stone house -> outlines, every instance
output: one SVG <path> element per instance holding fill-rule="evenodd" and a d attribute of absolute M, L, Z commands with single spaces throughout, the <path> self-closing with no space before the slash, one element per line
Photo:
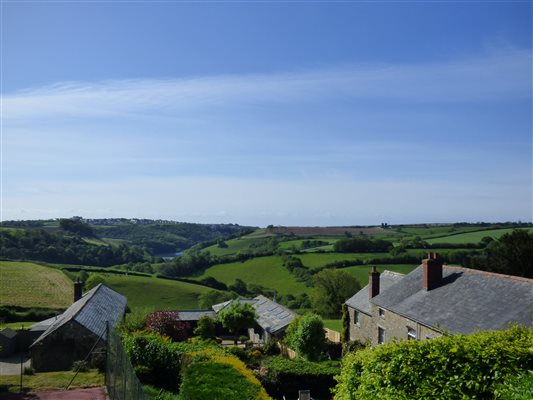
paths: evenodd
<path fill-rule="evenodd" d="M 426 340 L 441 336 L 445 332 L 455 334 L 471 334 L 478 330 L 497 330 L 504 329 L 514 323 L 531 327 L 533 323 L 533 280 L 524 278 L 444 265 L 442 260 L 437 254 L 431 254 L 414 270 L 406 276 L 385 270 L 381 275 L 374 266 L 370 273 L 368 285 L 346 301 L 349 317 L 350 340 L 380 344 L 396 339 Z"/>
<path fill-rule="evenodd" d="M 79 298 L 62 314 L 52 319 L 45 321 L 46 330 L 40 335 L 30 347 L 32 358 L 32 366 L 38 371 L 49 371 L 68 370 L 72 367 L 73 361 L 84 360 L 92 349 L 92 355 L 89 361 L 91 365 L 97 366 L 105 360 L 104 353 L 106 342 L 106 331 L 107 323 L 114 325 L 122 319 L 126 308 L 127 298 L 102 284 L 96 286 L 81 297 L 81 284 L 75 285 L 75 299 Z"/>

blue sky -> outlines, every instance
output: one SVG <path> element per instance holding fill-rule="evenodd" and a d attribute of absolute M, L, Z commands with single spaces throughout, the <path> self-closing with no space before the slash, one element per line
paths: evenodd
<path fill-rule="evenodd" d="M 2 219 L 52 218 L 69 216 L 162 218 L 196 222 L 228 222 L 258 225 L 338 225 L 430 222 L 532 220 L 532 2 L 90 2 L 2 1 Z"/>

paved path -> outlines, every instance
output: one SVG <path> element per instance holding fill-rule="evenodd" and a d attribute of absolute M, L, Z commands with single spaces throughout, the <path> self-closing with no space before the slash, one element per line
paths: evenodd
<path fill-rule="evenodd" d="M 23 394 L 0 394 L 0 400 L 108 400 L 104 388 L 92 388 L 88 389 L 79 389 L 64 391 L 55 391 L 39 392 Z"/>
<path fill-rule="evenodd" d="M 20 375 L 21 368 L 20 367 L 21 357 L 20 359 L 20 354 L 5 358 L 0 358 L 0 375 Z M 30 365 L 30 359 L 26 354 L 23 358 L 23 368 Z"/>

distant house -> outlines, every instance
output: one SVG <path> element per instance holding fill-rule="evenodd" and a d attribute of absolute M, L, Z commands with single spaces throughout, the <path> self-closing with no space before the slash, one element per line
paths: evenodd
<path fill-rule="evenodd" d="M 282 338 L 286 329 L 290 323 L 297 315 L 287 308 L 261 295 L 251 299 L 242 299 L 237 301 L 251 304 L 255 310 L 257 317 L 255 327 L 250 328 L 248 332 L 251 340 L 255 343 L 265 343 L 272 338 Z M 223 309 L 231 305 L 234 300 L 230 300 L 219 304 L 213 305 L 213 309 L 217 314 Z"/>
<path fill-rule="evenodd" d="M 102 284 L 99 284 L 76 301 L 62 314 L 52 319 L 42 322 L 40 326 L 34 326 L 35 329 L 45 329 L 30 347 L 32 355 L 32 366 L 38 371 L 69 370 L 75 360 L 84 360 L 94 346 L 94 355 L 105 348 L 107 322 L 114 326 L 123 316 L 126 308 L 127 298 Z M 95 356 L 89 359 L 94 366 L 103 361 L 103 354 L 99 359 Z M 80 297 L 77 292 L 74 297 Z M 79 291 L 80 286 L 76 286 Z"/>
<path fill-rule="evenodd" d="M 349 313 L 349 325 L 350 339 L 377 344 L 397 339 L 425 340 L 440 336 L 445 332 L 467 334 L 473 333 L 477 330 L 497 330 L 504 329 L 514 323 L 531 327 L 533 323 L 533 280 L 524 278 L 444 265 L 442 259 L 435 254 L 430 254 L 428 258 L 417 268 L 405 276 L 388 271 L 381 274 L 374 268 L 369 274 L 369 284 L 345 302 Z"/>

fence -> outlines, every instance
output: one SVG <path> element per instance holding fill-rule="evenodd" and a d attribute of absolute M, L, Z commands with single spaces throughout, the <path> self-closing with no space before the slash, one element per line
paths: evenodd
<path fill-rule="evenodd" d="M 107 331 L 107 345 L 106 368 L 106 374 L 105 378 L 109 397 L 112 400 L 146 400 L 147 398 L 142 385 L 136 376 L 130 361 L 122 345 L 120 338 L 114 328 L 108 324 Z"/>
<path fill-rule="evenodd" d="M 341 336 L 340 332 L 325 328 L 325 335 L 327 339 L 334 343 L 340 343 L 341 341 Z"/>

